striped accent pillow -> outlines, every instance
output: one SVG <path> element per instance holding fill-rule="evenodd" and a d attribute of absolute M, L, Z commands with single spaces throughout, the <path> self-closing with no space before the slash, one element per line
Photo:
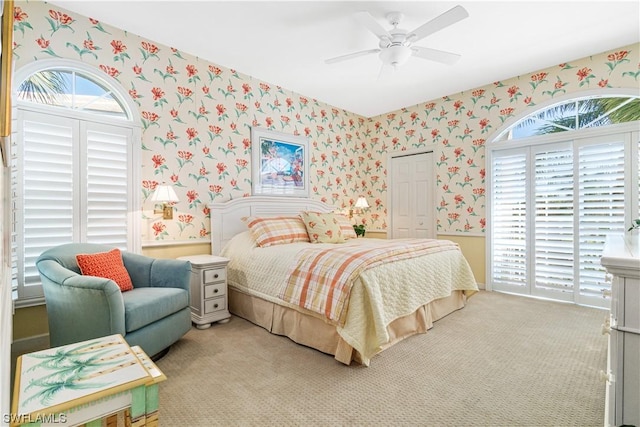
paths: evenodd
<path fill-rule="evenodd" d="M 309 237 L 304 223 L 300 217 L 246 217 L 242 219 L 247 225 L 257 245 L 261 247 L 300 242 L 309 242 Z"/>
<path fill-rule="evenodd" d="M 335 217 L 340 227 L 343 237 L 345 240 L 358 238 L 356 234 L 350 219 L 346 215 L 338 213 L 334 213 Z"/>

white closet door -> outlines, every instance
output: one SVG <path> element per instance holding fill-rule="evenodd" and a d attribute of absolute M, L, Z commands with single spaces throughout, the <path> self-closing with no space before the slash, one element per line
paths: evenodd
<path fill-rule="evenodd" d="M 391 162 L 392 179 L 391 184 L 391 226 L 393 238 L 436 238 L 436 223 L 435 218 L 433 153 L 421 153 L 411 155 L 392 157 Z"/>

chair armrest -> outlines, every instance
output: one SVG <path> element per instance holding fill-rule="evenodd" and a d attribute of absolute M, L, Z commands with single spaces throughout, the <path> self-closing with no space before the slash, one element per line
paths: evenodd
<path fill-rule="evenodd" d="M 125 336 L 125 318 L 123 296 L 118 286 L 113 280 L 97 277 L 80 275 L 65 268 L 53 260 L 40 260 L 37 265 L 42 281 L 50 327 L 52 345 L 61 345 L 79 340 L 118 333 Z"/>
<path fill-rule="evenodd" d="M 109 279 L 99 277 L 82 275 L 67 269 L 55 261 L 51 260 L 42 260 L 38 262 L 37 266 L 42 280 L 51 282 L 53 284 L 64 286 L 68 286 L 81 289 L 102 290 L 107 295 L 121 293 L 117 284 L 113 281 Z"/>

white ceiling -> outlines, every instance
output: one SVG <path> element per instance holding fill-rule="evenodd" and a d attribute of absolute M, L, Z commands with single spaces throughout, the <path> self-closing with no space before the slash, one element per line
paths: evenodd
<path fill-rule="evenodd" d="M 638 0 L 624 1 L 363 1 L 236 1 L 50 0 L 53 4 L 237 71 L 364 116 L 371 117 L 541 69 L 620 47 L 640 41 L 640 4 Z M 391 28 L 384 17 L 387 12 L 398 11 L 406 14 L 400 28 L 411 30 L 458 4 L 469 12 L 469 17 L 420 41 L 416 45 L 462 54 L 461 60 L 452 67 L 414 57 L 390 74 L 379 78 L 380 59 L 374 54 L 331 65 L 324 64 L 325 59 L 357 51 L 377 48 L 378 39 L 353 18 L 356 11 L 369 11 L 386 29 Z"/>

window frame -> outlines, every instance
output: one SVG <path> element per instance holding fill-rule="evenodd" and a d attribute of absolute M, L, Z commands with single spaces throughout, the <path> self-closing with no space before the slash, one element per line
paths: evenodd
<path fill-rule="evenodd" d="M 129 225 L 128 251 L 141 253 L 142 244 L 141 239 L 141 196 L 137 186 L 140 181 L 141 147 L 141 138 L 142 134 L 139 113 L 137 107 L 126 91 L 118 81 L 96 68 L 78 61 L 62 59 L 53 59 L 37 61 L 26 65 L 14 73 L 14 82 L 19 82 L 13 85 L 12 104 L 14 123 L 12 137 L 12 181 L 17 179 L 16 169 L 18 165 L 16 154 L 20 152 L 18 144 L 22 139 L 18 132 L 18 117 L 22 115 L 22 111 L 31 112 L 72 119 L 80 122 L 110 125 L 131 130 L 131 149 L 128 154 L 131 167 L 129 181 L 129 204 L 131 208 L 127 214 Z M 118 117 L 112 117 L 108 115 L 57 106 L 40 104 L 33 102 L 18 99 L 17 90 L 21 82 L 34 73 L 51 69 L 75 72 L 98 83 L 102 86 L 109 89 L 118 102 L 122 106 L 128 118 Z M 41 285 L 29 285 L 40 288 L 39 292 L 30 291 L 26 292 L 20 290 L 17 285 L 17 280 L 13 280 L 14 307 L 18 308 L 41 305 L 44 301 Z M 14 216 L 17 208 L 13 201 L 11 215 Z M 12 193 L 17 190 L 17 182 L 12 182 Z M 15 218 L 12 222 L 13 227 L 18 227 Z M 80 142 L 74 139 L 74 145 Z M 18 242 L 13 242 L 14 248 Z M 14 236 L 19 229 L 15 229 Z M 16 264 L 12 269 L 16 271 Z"/>

